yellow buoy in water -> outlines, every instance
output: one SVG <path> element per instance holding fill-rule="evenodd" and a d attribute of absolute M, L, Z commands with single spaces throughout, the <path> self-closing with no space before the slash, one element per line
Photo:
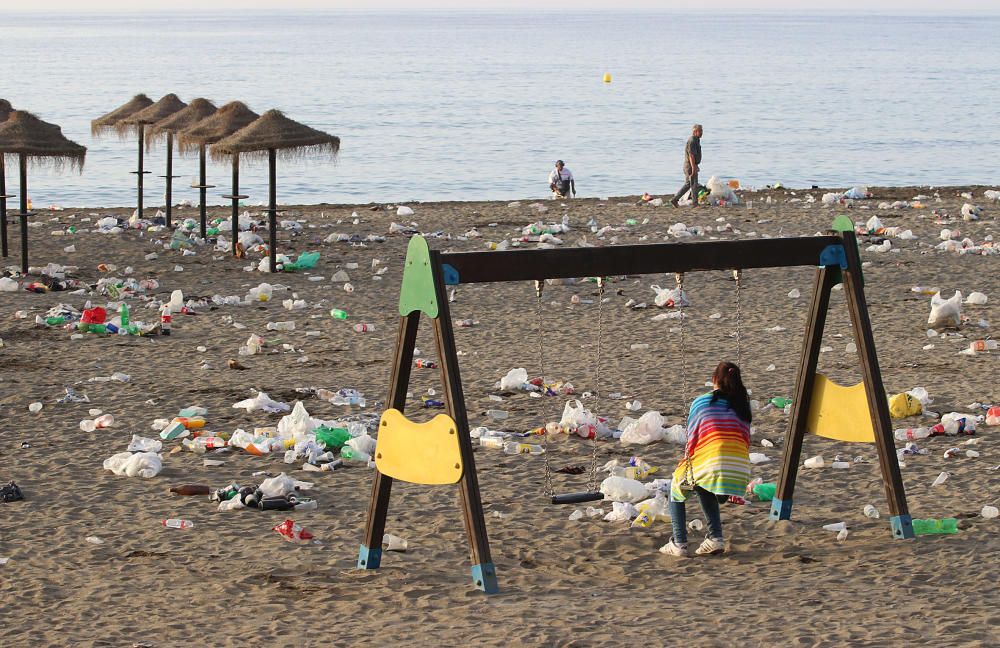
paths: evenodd
<path fill-rule="evenodd" d="M 603 82 L 606 83 L 611 83 L 612 79 L 612 77 L 610 73 L 604 73 L 603 78 Z"/>

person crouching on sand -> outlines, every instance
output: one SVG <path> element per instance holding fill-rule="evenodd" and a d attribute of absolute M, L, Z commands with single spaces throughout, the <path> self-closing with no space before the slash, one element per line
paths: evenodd
<path fill-rule="evenodd" d="M 572 172 L 567 168 L 562 160 L 556 160 L 555 167 L 549 176 L 549 186 L 553 193 L 552 197 L 555 199 L 562 199 L 569 198 L 571 193 L 576 196 L 575 183 Z"/>
<path fill-rule="evenodd" d="M 712 377 L 713 391 L 700 396 L 691 403 L 687 424 L 688 428 L 685 455 L 673 475 L 669 505 L 673 534 L 667 544 L 660 548 L 660 553 L 683 558 L 688 556 L 685 500 L 693 493 L 697 495 L 706 518 L 709 532 L 706 538 L 696 550 L 696 555 L 719 554 L 725 552 L 720 511 L 720 501 L 725 501 L 731 496 L 743 497 L 750 475 L 749 455 L 751 412 L 748 393 L 742 381 L 740 368 L 732 362 L 720 362 Z"/>

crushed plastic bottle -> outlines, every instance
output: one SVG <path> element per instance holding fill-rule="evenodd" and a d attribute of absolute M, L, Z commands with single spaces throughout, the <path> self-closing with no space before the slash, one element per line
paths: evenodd
<path fill-rule="evenodd" d="M 864 507 L 863 512 L 865 516 L 872 519 L 876 519 L 880 518 L 880 513 L 876 507 L 870 504 L 869 504 Z"/>
<path fill-rule="evenodd" d="M 162 525 L 170 528 L 185 529 L 189 529 L 194 526 L 194 522 L 184 519 L 173 518 L 169 519 L 162 520 Z"/>

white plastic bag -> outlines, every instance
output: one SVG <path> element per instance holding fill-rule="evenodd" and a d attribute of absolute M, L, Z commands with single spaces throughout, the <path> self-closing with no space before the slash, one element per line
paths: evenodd
<path fill-rule="evenodd" d="M 686 292 L 679 288 L 665 289 L 657 285 L 650 286 L 656 293 L 654 300 L 655 305 L 662 308 L 667 307 L 685 307 L 690 305 Z"/>
<path fill-rule="evenodd" d="M 931 311 L 928 320 L 928 325 L 932 328 L 936 329 L 953 328 L 958 328 L 961 320 L 961 315 L 962 293 L 957 290 L 951 298 L 944 300 L 939 292 L 932 296 L 931 303 Z"/>
<path fill-rule="evenodd" d="M 635 506 L 630 502 L 620 502 L 616 501 L 612 503 L 612 511 L 606 514 L 603 518 L 605 521 L 620 522 L 626 522 L 637 516 L 638 512 Z"/>
<path fill-rule="evenodd" d="M 652 443 L 663 439 L 665 431 L 663 427 L 664 420 L 660 413 L 654 410 L 649 410 L 638 419 L 630 423 L 622 430 L 622 434 L 620 439 L 622 444 L 639 444 L 643 445 Z"/>
<path fill-rule="evenodd" d="M 503 391 L 512 391 L 522 389 L 524 385 L 528 380 L 528 376 L 527 371 L 523 368 L 512 368 L 500 381 L 500 389 Z"/>
<path fill-rule="evenodd" d="M 597 417 L 584 407 L 579 399 L 568 400 L 565 406 L 559 425 L 565 429 L 575 428 L 583 426 L 596 426 L 598 422 Z"/>
<path fill-rule="evenodd" d="M 128 452 L 147 452 L 158 453 L 162 448 L 162 444 L 161 440 L 148 438 L 133 434 L 132 439 L 127 448 Z"/>
<path fill-rule="evenodd" d="M 313 485 L 312 483 L 299 481 L 292 478 L 283 473 L 277 476 L 264 480 L 260 485 L 259 489 L 265 497 L 271 497 L 286 496 L 296 490 L 309 490 Z"/>
<path fill-rule="evenodd" d="M 645 486 L 640 482 L 636 480 L 617 476 L 612 476 L 605 479 L 600 486 L 600 492 L 604 495 L 606 500 L 610 500 L 618 502 L 629 502 L 633 503 L 638 502 L 649 497 L 649 492 Z"/>
<path fill-rule="evenodd" d="M 151 478 L 157 475 L 162 469 L 162 461 L 159 455 L 152 452 L 144 452 L 135 454 L 124 452 L 112 456 L 103 462 L 104 469 L 112 471 L 115 475 L 138 476 L 144 478 Z"/>
<path fill-rule="evenodd" d="M 258 411 L 264 411 L 272 413 L 286 412 L 292 409 L 285 403 L 272 400 L 265 392 L 259 392 L 256 397 L 244 400 L 234 404 L 232 407 L 245 409 L 249 412 Z"/>
<path fill-rule="evenodd" d="M 976 305 L 982 305 L 987 303 L 988 297 L 982 292 L 975 291 L 970 293 L 966 299 L 965 303 Z"/>
<path fill-rule="evenodd" d="M 279 421 L 277 427 L 278 436 L 281 438 L 293 438 L 297 440 L 302 439 L 313 431 L 315 426 L 309 414 L 304 405 L 301 401 L 296 401 L 291 413 L 283 417 Z"/>

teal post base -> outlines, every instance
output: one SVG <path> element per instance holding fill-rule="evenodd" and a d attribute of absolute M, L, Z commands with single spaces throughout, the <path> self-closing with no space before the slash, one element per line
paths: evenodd
<path fill-rule="evenodd" d="M 382 555 L 382 547 L 370 548 L 362 544 L 360 547 L 359 556 L 357 565 L 359 569 L 379 569 Z"/>
<path fill-rule="evenodd" d="M 769 520 L 774 521 L 791 519 L 792 500 L 781 500 L 773 497 L 771 504 L 771 509 L 769 515 Z"/>
<path fill-rule="evenodd" d="M 892 532 L 894 538 L 899 539 L 911 539 L 915 538 L 915 533 L 913 527 L 911 515 L 906 515 L 890 516 L 890 524 Z"/>
<path fill-rule="evenodd" d="M 471 569 L 472 579 L 477 588 L 488 594 L 494 594 L 499 592 L 495 566 L 491 563 L 482 563 L 484 564 L 473 565 Z"/>

